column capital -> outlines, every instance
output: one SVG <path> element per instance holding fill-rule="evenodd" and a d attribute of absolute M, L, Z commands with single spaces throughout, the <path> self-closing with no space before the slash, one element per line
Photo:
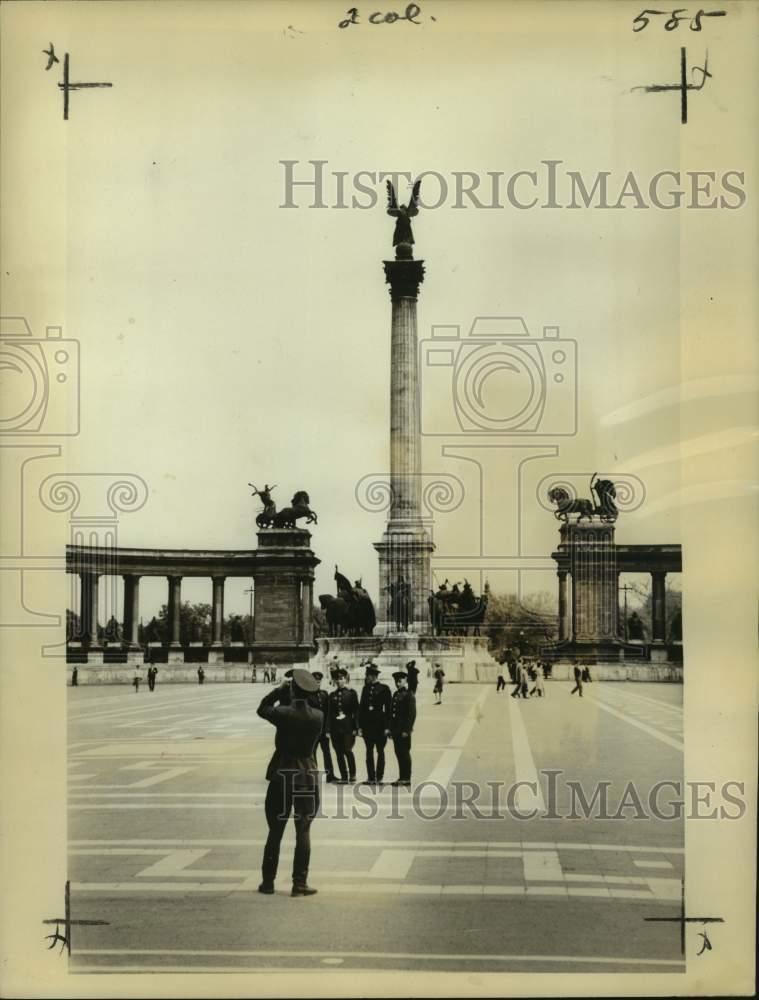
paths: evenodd
<path fill-rule="evenodd" d="M 424 279 L 424 262 L 420 260 L 394 260 L 392 261 L 384 261 L 383 265 L 386 277 L 386 282 L 390 284 L 390 294 L 392 299 L 407 298 L 417 299 L 419 288 Z"/>

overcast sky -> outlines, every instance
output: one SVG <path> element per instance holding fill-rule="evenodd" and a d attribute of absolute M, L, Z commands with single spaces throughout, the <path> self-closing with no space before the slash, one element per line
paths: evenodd
<path fill-rule="evenodd" d="M 630 31 L 632 8 L 617 16 L 594 5 L 423 4 L 424 24 L 338 26 L 343 4 L 135 4 L 27 6 L 10 57 L 18 71 L 4 111 L 10 133 L 29 135 L 28 145 L 9 155 L 8 180 L 27 184 L 6 223 L 4 313 L 27 315 L 37 335 L 53 323 L 81 342 L 82 431 L 44 471 L 136 473 L 150 486 L 148 504 L 119 522 L 119 544 L 142 547 L 243 549 L 255 546 L 253 519 L 259 508 L 246 483 L 276 483 L 279 506 L 305 488 L 319 517 L 311 543 L 320 559 L 316 593 L 332 591 L 334 564 L 375 591 L 383 514 L 361 509 L 354 496 L 358 481 L 388 467 L 390 304 L 381 261 L 391 255 L 392 222 L 385 214 L 381 183 L 374 209 L 311 209 L 305 188 L 294 196 L 304 207 L 286 210 L 283 160 L 298 160 L 298 177 L 309 176 L 308 159 L 327 159 L 325 197 L 332 204 L 336 188 L 328 173 L 357 171 L 476 171 L 541 171 L 542 160 L 561 160 L 563 171 L 609 171 L 616 192 L 630 170 L 643 180 L 685 164 L 677 96 L 629 93 L 656 69 L 675 79 L 677 46 L 662 30 L 643 39 Z M 438 557 L 478 555 L 481 522 L 486 560 L 472 560 L 471 578 L 484 569 L 495 589 L 514 590 L 514 575 L 487 571 L 487 558 L 515 554 L 517 524 L 525 556 L 547 556 L 558 541 L 556 521 L 535 499 L 539 483 L 548 474 L 635 474 L 645 483 L 646 503 L 617 524 L 619 542 L 678 542 L 682 410 L 673 394 L 679 382 L 714 376 L 711 358 L 684 352 L 680 320 L 682 211 L 533 209 L 456 210 L 451 199 L 415 220 L 416 252 L 427 268 L 418 308 L 420 341 L 437 324 L 459 325 L 465 335 L 476 316 L 523 316 L 534 340 L 550 325 L 577 344 L 578 433 L 492 440 L 425 436 L 423 469 L 459 477 L 465 492 L 463 505 L 433 522 Z M 72 79 L 112 81 L 112 89 L 74 92 L 69 122 L 62 122 L 57 66 L 46 74 L 41 49 L 52 39 L 59 54 L 70 52 Z M 692 96 L 695 150 L 718 125 L 725 94 L 739 70 L 722 65 L 721 84 Z M 746 225 L 744 212 L 702 212 L 698 221 L 723 248 L 719 261 L 702 261 L 717 276 L 730 270 L 731 233 Z M 452 423 L 444 373 L 423 371 L 423 391 L 438 430 Z M 718 404 L 708 397 L 690 405 L 687 438 L 721 430 Z M 500 372 L 484 390 L 495 407 L 525 391 L 518 377 Z M 722 442 L 703 447 L 703 481 L 720 482 Z M 548 406 L 556 426 L 574 396 L 569 379 Z M 726 147 L 717 161 L 708 146 L 700 169 L 740 168 Z M 143 616 L 165 600 L 163 581 L 144 586 Z M 522 582 L 526 591 L 555 589 L 554 573 L 531 573 Z M 241 581 L 228 585 L 228 611 L 248 608 Z M 210 599 L 210 580 L 186 585 L 187 599 Z M 515 455 L 529 460 L 517 489 Z M 704 289 L 700 307 L 708 317 L 713 289 Z M 475 457 L 484 467 L 482 497 Z"/>

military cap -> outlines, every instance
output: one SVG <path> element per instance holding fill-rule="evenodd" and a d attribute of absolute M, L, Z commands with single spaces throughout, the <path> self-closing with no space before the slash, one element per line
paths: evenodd
<path fill-rule="evenodd" d="M 293 669 L 291 668 L 284 673 L 284 677 L 287 678 L 292 678 L 293 676 Z"/>
<path fill-rule="evenodd" d="M 365 672 L 368 674 L 372 674 L 379 675 L 382 671 L 376 665 L 370 662 L 366 664 Z"/>
<path fill-rule="evenodd" d="M 404 671 L 398 670 L 400 671 L 395 671 L 392 675 L 395 680 L 400 678 L 407 679 L 407 673 Z"/>
<path fill-rule="evenodd" d="M 292 670 L 292 679 L 295 685 L 302 691 L 306 693 L 312 693 L 318 690 L 318 683 L 308 670 L 301 668 L 296 668 Z"/>
<path fill-rule="evenodd" d="M 323 678 L 323 673 L 319 671 L 312 671 L 312 677 L 318 681 L 321 681 Z"/>
<path fill-rule="evenodd" d="M 340 668 L 335 671 L 335 678 L 341 678 L 348 679 L 349 675 L 347 670 L 343 668 Z"/>

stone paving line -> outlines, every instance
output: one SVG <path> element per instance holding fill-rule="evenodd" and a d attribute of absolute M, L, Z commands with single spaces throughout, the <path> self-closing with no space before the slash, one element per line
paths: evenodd
<path fill-rule="evenodd" d="M 195 830 L 215 829 L 211 815 L 261 809 L 266 788 L 259 771 L 272 749 L 273 731 L 254 716 L 255 705 L 268 686 L 245 690 L 246 702 L 217 688 L 213 702 L 194 690 L 170 719 L 166 713 L 173 705 L 118 705 L 97 721 L 109 736 L 71 742 L 70 804 L 82 835 L 70 841 L 72 893 L 88 899 L 149 900 L 206 901 L 253 897 L 261 877 L 257 864 L 264 837 L 127 837 L 103 840 L 85 836 L 101 822 L 85 819 L 91 809 L 124 817 L 135 833 L 168 826 L 157 817 L 205 809 L 212 825 L 203 824 Z M 491 827 L 477 826 L 488 840 L 356 838 L 353 823 L 345 836 L 318 845 L 312 876 L 324 900 L 352 900 L 358 890 L 376 900 L 445 898 L 459 906 L 505 898 L 526 907 L 541 900 L 570 914 L 574 905 L 596 905 L 598 919 L 608 903 L 640 909 L 640 904 L 670 906 L 680 900 L 683 848 L 662 845 L 558 840 L 490 840 Z M 189 952 L 139 948 L 79 950 L 76 972 L 117 972 L 119 955 L 130 959 L 122 971 L 241 971 L 222 963 L 241 958 L 249 971 L 297 971 L 299 961 L 312 968 L 313 959 L 352 962 L 354 953 L 324 950 L 307 953 L 274 950 Z M 460 687 L 438 713 L 425 704 L 423 721 L 436 727 L 414 749 L 416 770 L 445 787 L 454 781 L 464 753 L 475 753 L 471 742 L 493 690 Z M 530 743 L 540 731 L 540 707 L 508 698 L 508 707 L 488 715 L 488 725 L 499 727 L 498 760 L 508 761 L 517 781 L 536 781 L 537 773 Z M 606 685 L 587 701 L 654 741 L 675 747 L 680 709 L 631 692 L 615 691 L 606 703 Z M 490 954 L 458 956 L 450 952 L 445 961 L 510 965 L 529 964 L 677 968 L 680 961 L 636 955 L 630 957 Z M 413 966 L 423 960 L 412 952 L 355 953 L 357 959 Z M 413 808 L 410 793 L 387 789 L 376 794 L 380 810 L 390 805 L 404 814 Z M 238 767 L 232 782 L 245 781 L 246 791 L 206 791 L 226 766 Z M 543 807 L 542 794 L 526 789 L 531 799 L 516 802 L 521 812 Z M 338 788 L 325 786 L 323 800 L 336 805 Z M 173 790 L 201 767 L 193 786 L 183 791 Z M 292 851 L 293 840 L 290 829 L 282 844 L 283 858 Z M 206 964 L 164 964 L 203 955 Z M 435 789 L 418 796 L 421 802 L 440 802 Z M 582 725 L 582 714 L 573 703 L 570 713 Z M 249 764 L 255 771 L 252 779 L 239 769 Z M 127 816 L 147 815 L 136 827 Z M 485 728 L 483 737 L 490 741 L 495 730 Z M 123 770 L 127 784 L 114 783 Z M 196 739 L 199 730 L 209 739 Z"/>

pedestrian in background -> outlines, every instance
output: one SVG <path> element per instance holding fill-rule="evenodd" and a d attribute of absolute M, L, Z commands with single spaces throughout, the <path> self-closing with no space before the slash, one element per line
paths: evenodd
<path fill-rule="evenodd" d="M 77 666 L 74 666 L 72 671 L 71 686 L 78 686 L 78 670 Z"/>
<path fill-rule="evenodd" d="M 133 685 L 137 694 L 139 691 L 139 687 L 142 677 L 141 667 L 138 664 L 135 669 L 133 680 Z"/>
<path fill-rule="evenodd" d="M 530 697 L 536 694 L 540 697 L 544 697 L 545 693 L 543 671 L 542 664 L 539 662 L 535 664 L 534 673 L 534 686 L 530 692 Z"/>
<path fill-rule="evenodd" d="M 579 664 L 575 664 L 574 669 L 575 687 L 571 690 L 570 694 L 579 693 L 579 697 L 583 698 L 583 685 L 582 670 Z"/>
<path fill-rule="evenodd" d="M 438 705 L 442 704 L 442 696 L 445 674 L 439 664 L 436 664 L 436 668 L 434 672 L 435 682 L 433 692 L 436 696 L 435 704 Z"/>
<path fill-rule="evenodd" d="M 198 684 L 201 685 L 204 683 L 205 676 L 205 672 L 202 666 L 203 665 L 199 666 L 197 671 L 198 679 Z"/>
<path fill-rule="evenodd" d="M 415 695 L 418 688 L 418 679 L 420 671 L 416 666 L 415 659 L 407 663 L 405 668 L 408 678 L 408 688 L 411 693 Z"/>

